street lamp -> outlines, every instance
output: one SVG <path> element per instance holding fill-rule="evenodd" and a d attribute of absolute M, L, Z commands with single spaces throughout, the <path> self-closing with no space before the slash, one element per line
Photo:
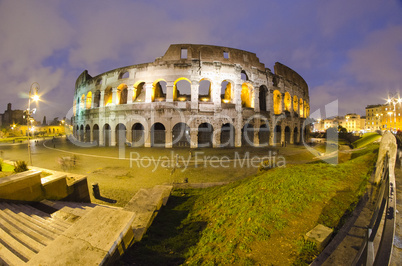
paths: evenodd
<path fill-rule="evenodd" d="M 38 92 L 39 90 L 39 84 L 36 82 L 35 82 L 31 84 L 29 92 L 28 108 L 26 112 L 27 125 L 28 145 L 29 164 L 32 165 L 31 151 L 30 140 L 30 123 L 32 127 L 33 118 L 31 118 L 31 114 L 35 113 L 36 109 L 36 108 L 32 110 L 30 108 L 31 103 L 31 99 L 36 102 L 39 100 Z"/>

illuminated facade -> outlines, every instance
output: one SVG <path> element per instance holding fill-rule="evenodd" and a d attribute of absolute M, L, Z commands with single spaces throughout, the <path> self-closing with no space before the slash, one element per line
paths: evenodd
<path fill-rule="evenodd" d="M 381 119 L 382 109 L 382 105 L 378 104 L 376 105 L 368 105 L 366 108 L 366 113 L 365 130 L 370 132 L 374 132 L 378 130 L 381 130 Z"/>
<path fill-rule="evenodd" d="M 73 106 L 73 134 L 79 141 L 95 143 L 102 146 L 126 145 L 152 147 L 164 147 L 185 146 L 193 148 L 200 147 L 239 147 L 245 145 L 263 146 L 286 142 L 291 144 L 300 142 L 302 123 L 309 114 L 309 94 L 307 84 L 301 76 L 291 69 L 279 63 L 274 64 L 274 73 L 262 64 L 254 53 L 231 48 L 207 45 L 177 44 L 169 47 L 164 56 L 157 58 L 154 62 L 119 68 L 93 77 L 86 70 L 77 78 Z"/>
<path fill-rule="evenodd" d="M 347 132 L 357 133 L 365 130 L 365 118 L 353 113 L 351 114 L 347 114 L 344 118 L 339 121 L 339 125 L 345 128 L 346 128 Z"/>

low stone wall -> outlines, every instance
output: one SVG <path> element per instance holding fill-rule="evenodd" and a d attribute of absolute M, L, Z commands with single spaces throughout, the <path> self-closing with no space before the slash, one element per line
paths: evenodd
<path fill-rule="evenodd" d="M 82 175 L 78 175 L 35 167 L 30 167 L 29 171 L 11 175 L 0 179 L 0 199 L 24 201 L 40 201 L 44 199 L 55 200 L 64 200 L 82 202 L 90 202 L 90 196 L 87 181 L 87 177 Z M 48 172 L 52 174 L 41 178 L 41 172 Z M 4 161 L 8 164 L 15 164 L 11 161 Z"/>

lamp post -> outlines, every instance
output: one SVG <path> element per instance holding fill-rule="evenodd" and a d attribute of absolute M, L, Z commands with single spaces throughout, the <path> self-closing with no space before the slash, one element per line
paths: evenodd
<path fill-rule="evenodd" d="M 27 125 L 28 145 L 28 149 L 29 161 L 29 165 L 32 165 L 31 151 L 30 138 L 30 123 L 32 126 L 32 121 L 31 114 L 33 114 L 36 110 L 37 109 L 33 109 L 32 112 L 30 108 L 31 103 L 31 99 L 36 102 L 39 100 L 38 92 L 39 88 L 39 84 L 37 82 L 33 82 L 30 87 L 29 94 L 28 107 L 26 117 L 27 121 Z"/>
<path fill-rule="evenodd" d="M 394 126 L 393 130 L 394 129 L 395 131 L 397 127 L 396 122 L 396 106 L 399 104 L 398 110 L 399 109 L 402 102 L 402 99 L 401 99 L 399 94 L 395 94 L 395 95 L 388 96 L 387 103 L 388 103 L 390 107 L 393 107 L 393 109 L 390 108 L 390 111 L 388 112 L 390 120 L 390 129 L 392 132 L 392 123 Z M 395 117 L 393 117 L 394 121 L 393 122 L 391 117 L 392 115 Z"/>

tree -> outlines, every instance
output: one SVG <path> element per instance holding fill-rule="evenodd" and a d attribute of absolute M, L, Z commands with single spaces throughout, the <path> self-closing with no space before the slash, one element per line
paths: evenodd
<path fill-rule="evenodd" d="M 47 125 L 46 118 L 46 116 L 44 116 L 43 120 L 42 125 Z"/>

